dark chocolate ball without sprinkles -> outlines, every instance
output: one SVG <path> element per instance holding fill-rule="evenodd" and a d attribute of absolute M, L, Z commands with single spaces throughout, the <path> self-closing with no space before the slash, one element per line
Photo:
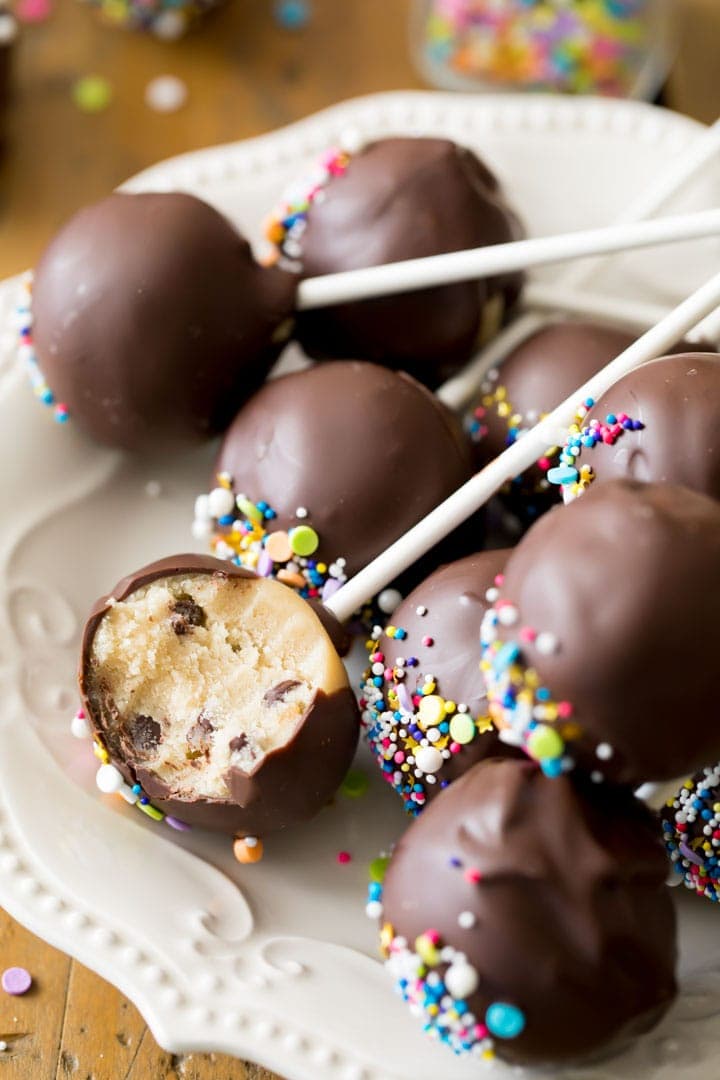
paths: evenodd
<path fill-rule="evenodd" d="M 218 211 L 197 198 L 181 193 L 116 194 L 80 211 L 67 223 L 44 252 L 33 279 L 30 329 L 37 363 L 56 401 L 63 403 L 73 422 L 101 443 L 132 450 L 164 443 L 193 443 L 223 432 L 243 401 L 262 383 L 287 333 L 294 299 L 295 279 L 279 270 L 265 270 L 254 261 L 249 244 Z"/>
<path fill-rule="evenodd" d="M 85 627 L 79 681 L 85 713 L 107 758 L 128 785 L 138 784 L 155 807 L 177 819 L 243 838 L 257 838 L 314 816 L 332 797 L 350 765 L 358 739 L 360 713 L 330 631 L 313 606 L 282 585 L 209 557 L 182 555 L 155 562 L 126 578 L 96 604 Z"/>
<path fill-rule="evenodd" d="M 666 356 L 640 366 L 623 377 L 601 396 L 576 428 L 570 432 L 561 452 L 559 479 L 565 499 L 581 494 L 593 483 L 619 478 L 649 482 L 680 484 L 720 500 L 720 354 L 697 351 Z"/>
<path fill-rule="evenodd" d="M 397 990 L 423 1022 L 427 1032 L 458 1054 L 501 1058 L 519 1065 L 555 1065 L 611 1052 L 658 1023 L 675 996 L 676 943 L 674 909 L 666 885 L 667 865 L 654 816 L 626 790 L 581 786 L 566 776 L 551 781 L 532 762 L 491 760 L 476 765 L 428 807 L 401 838 L 388 865 L 379 899 L 369 906 L 371 915 L 379 907 L 382 920 L 381 947 Z"/>
<path fill-rule="evenodd" d="M 238 561 L 264 575 L 274 575 L 308 596 L 327 599 L 345 578 L 352 576 L 472 476 L 469 449 L 455 418 L 427 389 L 408 376 L 368 363 L 347 361 L 323 365 L 268 381 L 238 414 L 224 438 L 216 463 L 216 481 L 224 485 L 197 500 L 195 534 L 211 536 L 215 554 Z"/>
<path fill-rule="evenodd" d="M 267 225 L 267 234 L 282 257 L 299 267 L 304 278 L 510 241 L 523 235 L 519 221 L 505 200 L 494 174 L 469 150 L 447 139 L 410 137 L 385 139 L 327 154 L 305 184 L 297 182 Z M 427 385 L 435 388 L 469 359 L 480 342 L 498 330 L 505 311 L 518 299 L 523 275 L 516 274 L 494 279 L 457 283 L 436 288 L 302 312 L 298 316 L 295 335 L 310 356 L 320 359 L 364 359 L 408 371 Z"/>
<path fill-rule="evenodd" d="M 385 779 L 395 788 L 410 814 L 418 814 L 433 797 L 482 758 L 514 750 L 500 743 L 488 711 L 484 678 L 479 665 L 479 643 L 482 620 L 497 591 L 496 580 L 503 570 L 510 551 L 500 550 L 477 553 L 439 568 L 407 596 L 397 608 L 383 634 L 368 643 L 370 665 L 363 678 L 360 701 L 366 737 Z"/>
<path fill-rule="evenodd" d="M 594 485 L 582 498 L 549 512 L 531 528 L 508 559 L 498 598 L 482 623 L 482 659 L 491 715 L 503 739 L 523 747 L 552 777 L 575 765 L 595 779 L 633 785 L 690 774 L 706 762 L 720 760 L 720 726 L 716 723 L 717 661 L 720 647 L 720 502 L 680 486 L 617 480 Z"/>

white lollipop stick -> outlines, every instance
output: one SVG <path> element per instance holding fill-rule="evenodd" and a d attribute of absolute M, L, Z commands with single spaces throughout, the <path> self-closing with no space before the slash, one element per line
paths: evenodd
<path fill-rule="evenodd" d="M 361 300 L 485 277 L 490 277 L 588 256 L 711 237 L 720 233 L 720 209 L 670 217 L 654 221 L 620 225 L 513 242 L 359 269 L 303 280 L 298 287 L 297 308 L 302 310 Z"/>
<path fill-rule="evenodd" d="M 654 216 L 704 168 L 720 152 L 720 118 L 699 136 L 688 152 L 675 158 L 671 167 L 635 198 L 618 218 L 616 224 L 642 221 Z M 450 379 L 438 390 L 437 395 L 450 409 L 458 410 L 470 404 L 487 371 L 506 356 L 515 346 L 538 330 L 545 320 L 538 320 L 534 313 L 529 312 L 518 317 L 467 365 L 462 372 Z M 586 260 L 567 269 L 560 277 L 558 283 L 571 288 L 577 288 L 593 277 L 597 267 L 597 260 Z M 529 294 L 526 288 L 524 298 Z M 526 299 L 526 306 L 532 306 Z"/>
<path fill-rule="evenodd" d="M 523 304 L 532 312 L 554 313 L 561 312 L 582 318 L 610 322 L 640 334 L 663 318 L 668 312 L 668 306 L 591 293 L 561 284 L 530 284 L 525 287 L 523 294 Z"/>
<path fill-rule="evenodd" d="M 561 404 L 363 569 L 327 601 L 326 605 L 340 621 L 346 621 L 360 607 L 477 510 L 506 482 L 521 473 L 541 457 L 549 446 L 557 444 L 565 430 L 573 421 L 579 403 L 586 398 L 597 399 L 621 377 L 638 366 L 663 353 L 702 319 L 720 306 L 720 272 L 694 293 L 604 368 L 576 390 Z"/>
<path fill-rule="evenodd" d="M 556 285 L 530 284 L 524 290 L 523 301 L 532 312 L 526 318 L 537 319 L 536 312 L 562 312 L 584 318 L 610 322 L 639 334 L 661 320 L 669 312 L 667 306 L 640 301 L 625 300 L 620 298 L 596 294 Z M 687 334 L 688 341 L 717 343 L 720 339 L 720 315 L 714 313 Z M 508 337 L 512 343 L 505 351 L 509 351 L 526 338 L 518 333 L 516 337 Z M 511 323 L 510 330 L 516 325 Z"/>

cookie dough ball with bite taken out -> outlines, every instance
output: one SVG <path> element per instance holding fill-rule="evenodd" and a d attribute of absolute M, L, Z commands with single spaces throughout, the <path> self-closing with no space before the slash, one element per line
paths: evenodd
<path fill-rule="evenodd" d="M 138 784 L 156 807 L 184 821 L 244 838 L 256 838 L 312 817 L 331 799 L 351 763 L 358 737 L 358 708 L 333 638 L 332 618 L 285 587 L 209 557 L 185 555 L 162 560 L 132 574 L 98 602 L 85 625 L 79 683 L 87 717 L 101 746 L 128 784 Z"/>

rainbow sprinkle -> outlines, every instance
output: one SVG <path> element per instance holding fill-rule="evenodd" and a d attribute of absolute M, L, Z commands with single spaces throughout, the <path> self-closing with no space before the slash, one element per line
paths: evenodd
<path fill-rule="evenodd" d="M 500 368 L 492 368 L 487 374 L 481 386 L 482 396 L 479 403 L 472 411 L 465 424 L 472 442 L 478 444 L 489 434 L 488 417 L 491 412 L 507 425 L 505 447 L 511 446 L 548 414 L 537 410 L 518 411 L 511 403 L 505 386 L 499 383 Z M 527 498 L 546 495 L 553 484 L 567 483 L 558 479 L 558 469 L 554 467 L 559 454 L 561 464 L 566 464 L 565 447 L 552 446 L 547 448 L 535 464 L 539 474 L 531 468 L 505 485 L 502 493 L 507 494 L 517 491 Z M 579 426 L 594 403 L 589 397 L 578 408 L 569 432 L 580 431 Z M 586 466 L 581 470 L 575 470 L 575 479 L 583 483 L 589 482 L 590 468 Z M 572 451 L 567 451 L 573 461 Z"/>
<path fill-rule="evenodd" d="M 627 432 L 644 430 L 645 425 L 639 420 L 635 420 L 623 412 L 616 414 L 608 414 L 604 421 L 595 418 L 584 424 L 580 424 L 594 403 L 589 397 L 578 410 L 575 421 L 569 428 L 561 449 L 558 468 L 548 471 L 549 483 L 561 485 L 563 497 L 566 504 L 584 493 L 593 481 L 594 475 L 592 468 L 586 464 L 580 465 L 578 460 L 581 454 L 601 445 L 613 446 L 621 436 Z"/>
<path fill-rule="evenodd" d="M 348 580 L 345 571 L 346 560 L 341 557 L 330 563 L 312 557 L 319 547 L 320 538 L 309 522 L 309 510 L 299 506 L 294 513 L 298 524 L 286 531 L 273 525 L 277 517 L 277 512 L 264 501 L 253 502 L 245 494 L 234 494 L 231 476 L 220 472 L 217 476 L 218 487 L 196 499 L 193 533 L 196 539 L 208 538 L 213 555 L 265 577 L 273 578 L 297 590 L 303 598 L 327 600 Z"/>
<path fill-rule="evenodd" d="M 686 781 L 674 797 L 669 799 L 661 812 L 663 837 L 673 870 L 685 887 L 714 903 L 720 901 L 720 763 L 700 771 Z"/>
<path fill-rule="evenodd" d="M 440 695 L 434 677 L 430 674 L 419 675 L 415 684 L 420 688 L 413 693 L 408 686 L 408 680 L 420 663 L 415 656 L 399 656 L 392 660 L 377 648 L 383 632 L 378 625 L 367 642 L 370 665 L 363 675 L 359 702 L 367 740 L 385 779 L 401 797 L 407 811 L 416 817 L 427 802 L 427 786 L 447 787 L 449 782 L 441 776 L 443 766 L 466 745 L 493 729 L 493 722 L 487 715 L 473 717 L 466 704 L 446 699 Z M 383 633 L 399 644 L 408 637 L 404 628 L 388 625 Z M 433 639 L 425 637 L 422 645 L 430 645 Z"/>
<path fill-rule="evenodd" d="M 176 831 L 189 831 L 191 827 L 186 823 L 164 812 L 152 804 L 139 783 L 131 785 L 126 783 L 119 769 L 111 763 L 110 756 L 101 739 L 94 733 L 83 709 L 78 709 L 71 722 L 71 732 L 77 739 L 93 739 L 93 753 L 100 763 L 96 777 L 97 787 L 105 794 L 115 794 L 121 797 L 155 822 L 163 822 Z"/>
<path fill-rule="evenodd" d="M 632 93 L 654 47 L 654 0 L 432 0 L 423 27 L 423 50 L 431 65 L 447 69 L 458 79 L 478 79 L 494 84 L 529 89 L 545 89 L 574 93 L 597 93 L 609 96 L 626 96 Z"/>
<path fill-rule="evenodd" d="M 65 404 L 57 402 L 39 366 L 33 338 L 32 292 L 33 286 L 33 274 L 29 270 L 21 277 L 21 293 L 16 310 L 18 337 L 18 357 L 26 370 L 34 393 L 42 403 L 53 410 L 54 416 L 58 423 L 66 423 L 69 418 L 69 411 Z"/>
<path fill-rule="evenodd" d="M 560 650 L 560 643 L 554 635 L 521 625 L 518 609 L 508 601 L 498 599 L 497 589 L 490 589 L 486 599 L 494 604 L 485 614 L 481 628 L 481 667 L 486 683 L 490 714 L 503 742 L 523 748 L 528 755 L 539 763 L 546 776 L 556 777 L 571 769 L 576 764 L 565 748 L 582 733 L 573 719 L 573 707 L 571 702 L 554 700 L 551 690 L 542 684 L 539 674 L 523 661 L 523 644 L 531 643 L 540 654 L 550 655 Z M 603 744 L 597 748 L 598 757 L 608 759 L 612 754 L 612 748 Z M 598 771 L 591 773 L 591 779 L 599 783 L 603 775 Z M 510 638 L 505 637 L 500 628 L 513 631 Z"/>
<path fill-rule="evenodd" d="M 481 983 L 480 975 L 465 954 L 443 940 L 436 929 L 428 928 L 411 943 L 386 920 L 380 930 L 380 949 L 386 969 L 394 981 L 396 991 L 420 1020 L 426 1033 L 448 1047 L 458 1056 L 470 1054 L 488 1062 L 495 1058 L 495 1039 L 515 1039 L 526 1027 L 526 1014 L 516 1005 L 501 1001 L 490 1002 L 481 1019 L 473 1013 L 470 1002 Z M 366 913 L 371 919 L 383 919 L 382 901 L 384 872 L 389 859 L 375 860 L 384 864 L 380 875 L 371 872 Z M 475 918 L 470 910 L 458 914 L 458 925 L 466 929 L 474 926 Z M 477 870 L 471 877 L 465 869 L 464 874 L 470 885 L 478 887 L 483 877 Z M 463 870 L 462 859 L 453 859 L 452 865 Z"/>
<path fill-rule="evenodd" d="M 313 204 L 321 202 L 325 196 L 325 188 L 332 179 L 343 176 L 347 170 L 352 156 L 362 148 L 362 142 L 357 132 L 349 131 L 340 139 L 340 145 L 325 152 L 311 172 L 293 184 L 284 194 L 279 205 L 269 214 L 264 223 L 264 234 L 271 247 L 262 261 L 266 265 L 272 265 L 282 258 L 290 262 L 295 269 L 300 269 L 302 253 L 301 241 L 307 226 L 308 215 Z"/>

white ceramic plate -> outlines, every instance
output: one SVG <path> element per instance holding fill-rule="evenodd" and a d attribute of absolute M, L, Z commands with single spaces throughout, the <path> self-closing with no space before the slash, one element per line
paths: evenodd
<path fill-rule="evenodd" d="M 342 796 L 312 824 L 272 839 L 262 864 L 242 868 L 233 861 L 228 840 L 199 832 L 177 835 L 114 798 L 101 798 L 94 786 L 95 761 L 87 745 L 69 736 L 78 637 L 85 610 L 125 572 L 163 554 L 191 548 L 189 528 L 193 496 L 205 488 L 214 447 L 171 462 L 127 458 L 90 444 L 70 426 L 60 428 L 32 397 L 8 340 L 0 342 L 0 492 L 0 902 L 13 916 L 120 987 L 137 1004 L 159 1042 L 170 1051 L 216 1050 L 255 1060 L 294 1080 L 466 1080 L 483 1070 L 424 1039 L 377 963 L 375 927 L 364 916 L 367 865 L 407 824 L 398 801 L 365 760 L 372 782 L 370 793 L 356 802 Z M 186 189 L 214 202 L 250 233 L 286 182 L 351 124 L 370 136 L 409 132 L 450 135 L 480 151 L 500 175 L 534 235 L 607 222 L 676 154 L 682 154 L 702 129 L 690 120 L 643 105 L 588 101 L 401 93 L 349 102 L 271 136 L 184 156 L 151 169 L 127 185 L 133 189 Z M 680 896 L 683 993 L 664 1025 L 620 1059 L 588 1069 L 570 1069 L 565 1076 L 609 1080 L 697 1078 L 720 1074 L 720 945 L 712 906 Z M 595 281 L 610 293 L 666 302 L 677 300 L 716 269 L 720 250 L 708 243 L 619 259 Z M 678 210 L 720 203 L 720 178 L 715 171 L 692 185 L 676 203 Z M 0 286 L 0 325 L 6 326 L 15 300 L 15 283 Z M 351 851 L 352 863 L 337 864 L 339 850 Z"/>

